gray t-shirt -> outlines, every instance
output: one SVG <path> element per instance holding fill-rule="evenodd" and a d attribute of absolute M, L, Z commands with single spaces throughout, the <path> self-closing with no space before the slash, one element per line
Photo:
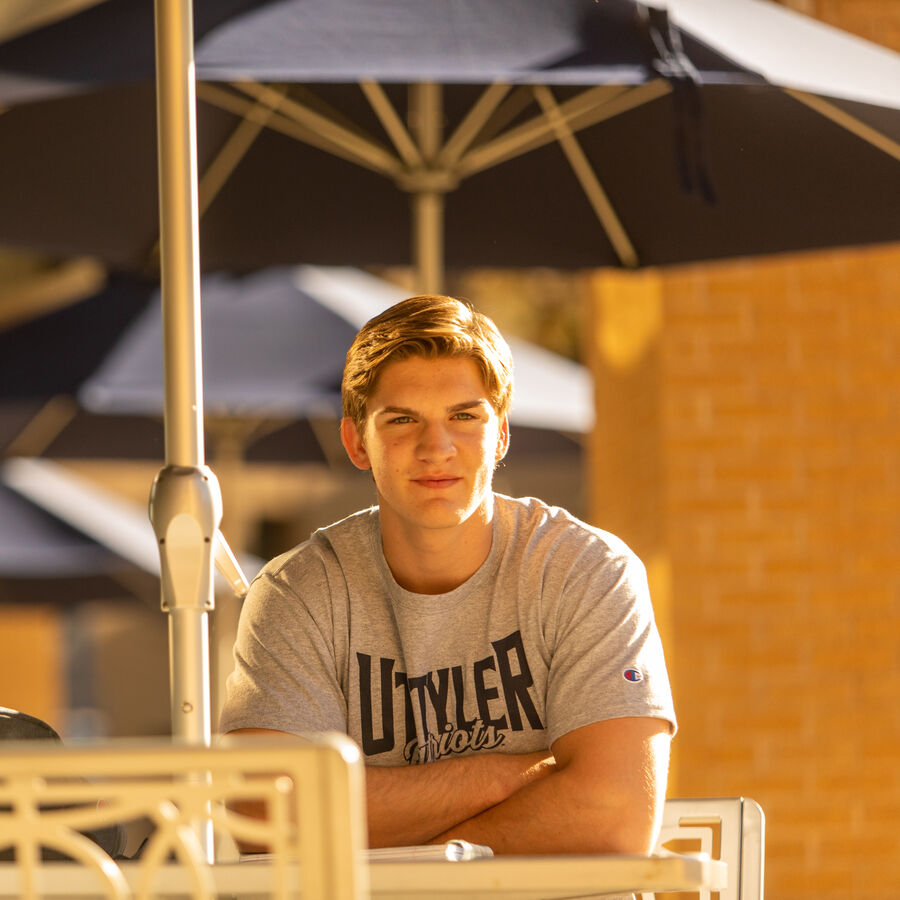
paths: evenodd
<path fill-rule="evenodd" d="M 643 565 L 620 539 L 532 498 L 514 499 L 496 494 L 491 553 L 476 573 L 453 591 L 438 595 L 413 594 L 396 584 L 382 553 L 377 507 L 364 511 L 314 533 L 309 540 L 270 562 L 252 584 L 243 608 L 220 731 L 262 727 L 294 733 L 324 730 L 344 731 L 360 745 L 370 765 L 420 763 L 480 751 L 522 753 L 549 748 L 558 737 L 590 723 L 625 716 L 660 717 L 676 724 L 660 639 L 655 626 Z"/>

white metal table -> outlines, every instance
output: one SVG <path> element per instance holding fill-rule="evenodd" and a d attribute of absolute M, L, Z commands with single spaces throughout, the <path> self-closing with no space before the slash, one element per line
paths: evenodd
<path fill-rule="evenodd" d="M 499 857 L 466 861 L 381 861 L 367 865 L 371 897 L 380 900 L 410 900 L 425 897 L 441 900 L 495 900 L 499 898 L 522 900 L 551 900 L 631 892 L 716 890 L 726 885 L 726 865 L 702 855 L 639 856 L 607 855 L 595 856 Z M 265 898 L 274 895 L 274 876 L 270 864 L 244 863 L 216 864 L 203 871 L 204 886 L 197 890 L 187 866 L 168 863 L 156 872 L 152 896 L 170 898 L 206 897 Z M 99 877 L 82 865 L 63 862 L 42 864 L 36 886 L 38 897 L 84 900 L 110 897 L 109 885 L 101 885 Z M 0 864 L 0 898 L 22 898 L 24 889 L 15 864 Z M 137 889 L 140 872 L 138 863 L 123 862 L 118 864 L 130 891 Z M 302 897 L 302 884 L 296 866 L 290 874 L 298 897 Z"/>

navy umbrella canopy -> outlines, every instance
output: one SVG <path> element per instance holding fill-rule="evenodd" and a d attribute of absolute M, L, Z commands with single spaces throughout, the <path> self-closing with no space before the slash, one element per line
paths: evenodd
<path fill-rule="evenodd" d="M 152 78 L 155 64 L 153 4 L 135 0 L 118 0 L 114 3 L 96 0 L 94 5 L 0 44 L 3 103 L 16 104 L 57 96 L 110 82 L 124 82 Z M 270 0 L 205 0 L 192 4 L 195 41 L 201 41 L 230 19 L 246 13 Z"/>
<path fill-rule="evenodd" d="M 344 455 L 337 443 L 337 422 L 341 413 L 340 386 L 345 355 L 358 329 L 366 320 L 406 295 L 401 289 L 354 268 L 272 267 L 243 276 L 211 272 L 202 280 L 203 374 L 207 442 L 214 456 L 237 452 L 247 461 L 344 462 Z M 163 453 L 163 342 L 158 285 L 118 274 L 94 297 L 35 319 L 0 334 L 0 454 L 68 458 L 162 459 Z M 584 368 L 523 341 L 511 340 L 519 390 L 513 410 L 513 458 L 561 447 L 577 450 L 575 435 L 589 431 L 593 422 L 589 375 Z"/>
<path fill-rule="evenodd" d="M 646 44 L 650 32 L 640 24 L 649 5 L 635 0 L 578 0 L 544 4 L 531 0 L 447 0 L 441 4 L 388 0 L 196 0 L 192 3 L 198 79 L 218 82 L 351 83 L 372 79 L 396 84 L 431 80 L 465 85 L 495 82 L 573 84 L 639 84 L 654 78 L 651 61 L 659 52 Z M 3 44 L 0 50 L 2 98 L 14 105 L 108 83 L 134 81 L 153 75 L 153 7 L 142 0 L 119 0 L 114 4 L 100 4 L 64 20 Z M 681 41 L 704 81 L 763 80 L 686 33 Z"/>
<path fill-rule="evenodd" d="M 854 67 L 888 72 L 881 92 L 829 95 L 836 77 L 819 88 L 827 112 L 808 103 L 815 78 L 785 77 L 808 92 L 786 92 L 737 58 L 752 29 L 721 37 L 721 29 L 692 29 L 717 8 L 683 0 L 670 3 L 675 29 L 661 12 L 634 0 L 547 2 L 540 0 L 451 0 L 437 5 L 410 0 L 285 0 L 248 4 L 209 24 L 209 3 L 197 0 L 198 126 L 202 268 L 246 271 L 273 263 L 404 264 L 415 258 L 438 281 L 441 249 L 449 266 L 542 264 L 562 266 L 651 265 L 900 239 L 900 223 L 888 198 L 900 191 L 900 112 L 884 98 L 897 71 L 896 55 L 854 43 Z M 0 162 L 11 186 L 0 200 L 0 241 L 60 254 L 95 253 L 116 267 L 153 268 L 156 231 L 155 117 L 149 67 L 153 41 L 145 3 L 123 1 L 98 7 L 0 47 L 0 101 L 11 105 L 0 121 Z M 790 46 L 832 55 L 847 39 L 766 3 L 736 0 L 727 9 L 752 14 L 774 56 L 796 56 Z"/>
<path fill-rule="evenodd" d="M 70 603 L 101 598 L 120 598 L 138 593 L 143 600 L 154 595 L 155 579 L 131 562 L 37 506 L 0 481 L 0 602 L 47 602 Z"/>
<path fill-rule="evenodd" d="M 118 274 L 95 296 L 0 333 L 0 451 L 5 455 L 163 459 L 163 369 L 159 287 L 150 282 Z M 355 328 L 307 295 L 295 290 L 287 293 L 274 272 L 261 272 L 240 281 L 214 272 L 204 280 L 204 378 L 206 385 L 207 438 L 215 455 L 223 428 L 232 437 L 235 423 L 243 420 L 242 451 L 248 458 L 323 462 L 327 461 L 309 423 L 310 416 L 323 415 L 333 420 L 339 414 L 342 355 L 354 337 Z M 113 398 L 103 383 L 88 391 L 93 402 L 87 406 L 78 397 L 105 365 L 117 372 Z"/>
<path fill-rule="evenodd" d="M 340 415 L 340 385 L 345 355 L 358 329 L 293 283 L 289 270 L 274 268 L 238 278 L 222 273 L 211 273 L 203 279 L 204 405 L 208 417 L 288 419 L 317 413 L 334 417 Z M 118 343 L 80 390 L 89 407 L 106 412 L 158 415 L 163 411 L 163 342 L 159 290 L 155 290 L 153 302 L 121 335 Z"/>
<path fill-rule="evenodd" d="M 309 417 L 327 419 L 335 425 L 341 414 L 340 386 L 346 354 L 360 326 L 407 295 L 406 290 L 353 267 L 272 267 L 242 277 L 215 272 L 203 277 L 204 387 L 206 416 L 211 419 L 252 419 L 282 422 Z M 160 415 L 163 407 L 162 332 L 158 296 L 123 332 L 117 344 L 79 388 L 78 399 L 85 408 L 101 415 Z M 513 427 L 576 434 L 589 432 L 593 424 L 593 405 L 589 374 L 584 367 L 528 342 L 509 337 L 517 387 L 510 416 Z"/>
<path fill-rule="evenodd" d="M 127 327 L 150 302 L 153 284 L 129 277 L 113 276 L 102 290 L 94 296 L 0 332 L 0 454 L 5 455 L 45 455 L 65 457 L 162 458 L 162 423 L 140 416 L 128 416 L 112 421 L 80 411 L 76 399 L 77 391 L 116 344 Z"/>

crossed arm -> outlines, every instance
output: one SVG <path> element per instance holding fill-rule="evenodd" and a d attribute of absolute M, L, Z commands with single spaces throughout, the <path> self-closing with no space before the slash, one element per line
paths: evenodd
<path fill-rule="evenodd" d="M 645 853 L 651 850 L 658 832 L 665 789 L 669 752 L 668 723 L 660 719 L 637 717 L 608 720 L 581 727 L 557 739 L 550 753 L 517 754 L 481 754 L 409 767 L 366 767 L 366 788 L 370 847 L 440 842 L 456 838 L 489 845 L 498 854 L 606 852 Z M 242 733 L 274 733 L 249 730 Z"/>

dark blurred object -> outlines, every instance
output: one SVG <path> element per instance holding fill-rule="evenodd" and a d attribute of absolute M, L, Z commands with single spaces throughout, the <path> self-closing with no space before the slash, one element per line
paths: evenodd
<path fill-rule="evenodd" d="M 42 720 L 16 710 L 0 707 L 0 740 L 47 740 L 62 742 L 59 734 L 48 724 Z M 123 826 L 116 825 L 97 829 L 83 833 L 102 848 L 112 859 L 120 856 L 124 850 L 126 841 L 126 833 Z M 70 859 L 67 855 L 58 852 L 48 847 L 41 847 L 42 859 L 49 861 Z M 11 847 L 0 847 L 0 860 L 8 861 L 15 858 L 15 850 Z M 10 808 L 0 808 L 0 815 L 8 813 Z"/>
<path fill-rule="evenodd" d="M 4 707 L 0 707 L 0 740 L 53 740 L 58 742 L 62 740 L 57 732 L 48 724 L 40 719 L 22 712 Z"/>
<path fill-rule="evenodd" d="M 158 583 L 156 578 L 60 520 L 0 482 L 0 602 L 23 603 L 40 602 L 67 605 L 104 598 L 119 600 L 130 597 L 146 602 L 157 597 Z"/>
<path fill-rule="evenodd" d="M 165 452 L 162 419 L 162 342 L 158 284 L 118 274 L 97 295 L 0 332 L 0 453 L 5 456 L 162 460 Z M 337 346 L 347 349 L 355 331 L 310 299 L 306 306 L 281 300 L 265 290 L 265 276 L 257 276 L 246 297 L 238 284 L 214 275 L 204 280 L 204 352 L 207 438 L 213 461 L 228 441 L 236 441 L 249 459 L 262 461 L 323 462 L 327 461 L 310 423 L 283 411 L 286 403 L 303 410 L 316 403 L 331 418 L 338 413 L 342 352 L 322 358 L 335 347 L 334 328 L 343 330 Z M 78 392 L 118 347 L 119 372 L 128 378 L 125 388 L 140 394 L 136 405 L 119 413 L 97 415 L 78 402 Z M 160 332 L 143 343 L 142 356 L 132 357 L 119 346 L 132 325 Z M 243 302 L 243 315 L 236 329 L 228 310 Z M 272 436 L 289 426 L 289 430 L 273 444 Z"/>

